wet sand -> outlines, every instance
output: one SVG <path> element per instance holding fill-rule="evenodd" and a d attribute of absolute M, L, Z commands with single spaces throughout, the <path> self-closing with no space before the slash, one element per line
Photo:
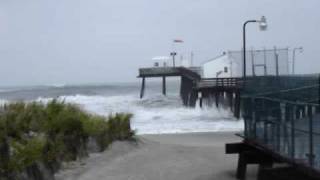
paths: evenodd
<path fill-rule="evenodd" d="M 66 169 L 60 172 L 56 176 L 56 180 L 149 180 L 236 180 L 235 175 L 237 163 L 237 155 L 225 155 L 225 143 L 236 142 L 242 140 L 233 133 L 189 133 L 187 134 L 174 134 L 152 135 L 146 135 L 138 136 L 138 142 L 115 142 L 109 149 L 102 153 L 92 154 L 87 159 L 68 165 Z M 248 169 L 247 179 L 255 179 L 256 171 L 256 166 L 249 166 Z"/>

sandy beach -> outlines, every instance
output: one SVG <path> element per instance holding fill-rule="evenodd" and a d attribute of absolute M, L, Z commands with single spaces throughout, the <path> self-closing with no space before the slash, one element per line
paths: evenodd
<path fill-rule="evenodd" d="M 59 180 L 99 180 L 103 179 L 110 180 L 210 180 L 234 180 L 237 163 L 237 155 L 226 155 L 223 150 L 226 142 L 239 142 L 241 139 L 234 135 L 236 133 L 190 133 L 188 134 L 174 134 L 152 135 L 146 135 L 138 136 L 139 140 L 138 143 L 128 142 L 116 142 L 109 149 L 102 153 L 92 154 L 87 158 L 80 162 L 69 164 L 66 169 L 58 173 L 55 177 Z M 247 175 L 248 179 L 255 179 L 256 166 L 249 166 Z"/>

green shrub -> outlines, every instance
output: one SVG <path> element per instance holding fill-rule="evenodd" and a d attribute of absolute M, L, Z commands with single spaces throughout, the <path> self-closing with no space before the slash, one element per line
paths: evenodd
<path fill-rule="evenodd" d="M 130 124 L 130 120 L 132 116 L 131 114 L 117 113 L 114 115 L 110 115 L 108 118 L 109 129 L 109 133 L 113 141 L 114 140 L 123 140 L 128 139 L 132 137 L 134 133 L 131 129 Z"/>
<path fill-rule="evenodd" d="M 49 147 L 59 147 L 58 149 L 56 148 L 53 150 L 48 149 L 47 151 L 51 152 L 55 155 L 57 159 L 67 161 L 76 160 L 80 153 L 82 149 L 79 147 L 85 147 L 86 140 L 88 135 L 84 130 L 82 121 L 90 116 L 88 115 L 75 105 L 67 104 L 54 100 L 49 102 L 46 108 L 47 118 L 48 118 L 44 126 L 44 131 L 47 135 L 49 140 L 51 141 L 51 145 L 46 146 Z"/>
<path fill-rule="evenodd" d="M 95 116 L 93 115 L 89 117 L 91 118 L 85 119 L 83 119 L 84 130 L 88 136 L 92 137 L 96 142 L 99 147 L 99 150 L 102 151 L 106 149 L 111 142 L 111 139 L 109 135 L 109 125 L 106 118 L 101 116 Z"/>
<path fill-rule="evenodd" d="M 37 137 L 34 137 L 24 142 L 12 140 L 10 144 L 11 150 L 11 155 L 9 165 L 9 169 L 12 171 L 20 171 L 27 167 L 32 165 L 33 164 L 38 161 L 42 161 L 43 159 L 43 149 L 45 144 L 45 140 L 41 138 Z"/>

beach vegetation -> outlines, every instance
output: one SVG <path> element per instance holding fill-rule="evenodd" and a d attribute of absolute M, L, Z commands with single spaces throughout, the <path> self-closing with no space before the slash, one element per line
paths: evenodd
<path fill-rule="evenodd" d="M 121 113 L 110 115 L 108 117 L 91 114 L 83 110 L 77 105 L 71 104 L 56 100 L 53 100 L 47 103 L 35 102 L 28 103 L 20 102 L 6 104 L 0 107 L 0 179 L 18 179 L 24 176 L 30 177 L 27 179 L 34 179 L 31 177 L 47 177 L 41 174 L 41 167 L 46 169 L 50 172 L 54 173 L 60 168 L 62 163 L 76 160 L 88 156 L 89 143 L 89 139 L 93 140 L 99 148 L 99 152 L 105 150 L 113 141 L 122 140 L 129 140 L 133 138 L 134 133 L 131 129 L 130 124 L 131 114 Z M 40 175 L 34 175 L 36 171 Z"/>

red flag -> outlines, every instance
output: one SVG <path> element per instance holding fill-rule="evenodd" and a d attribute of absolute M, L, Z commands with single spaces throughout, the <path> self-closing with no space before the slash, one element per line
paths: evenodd
<path fill-rule="evenodd" d="M 180 39 L 176 39 L 172 42 L 177 43 L 183 43 L 184 41 Z"/>

